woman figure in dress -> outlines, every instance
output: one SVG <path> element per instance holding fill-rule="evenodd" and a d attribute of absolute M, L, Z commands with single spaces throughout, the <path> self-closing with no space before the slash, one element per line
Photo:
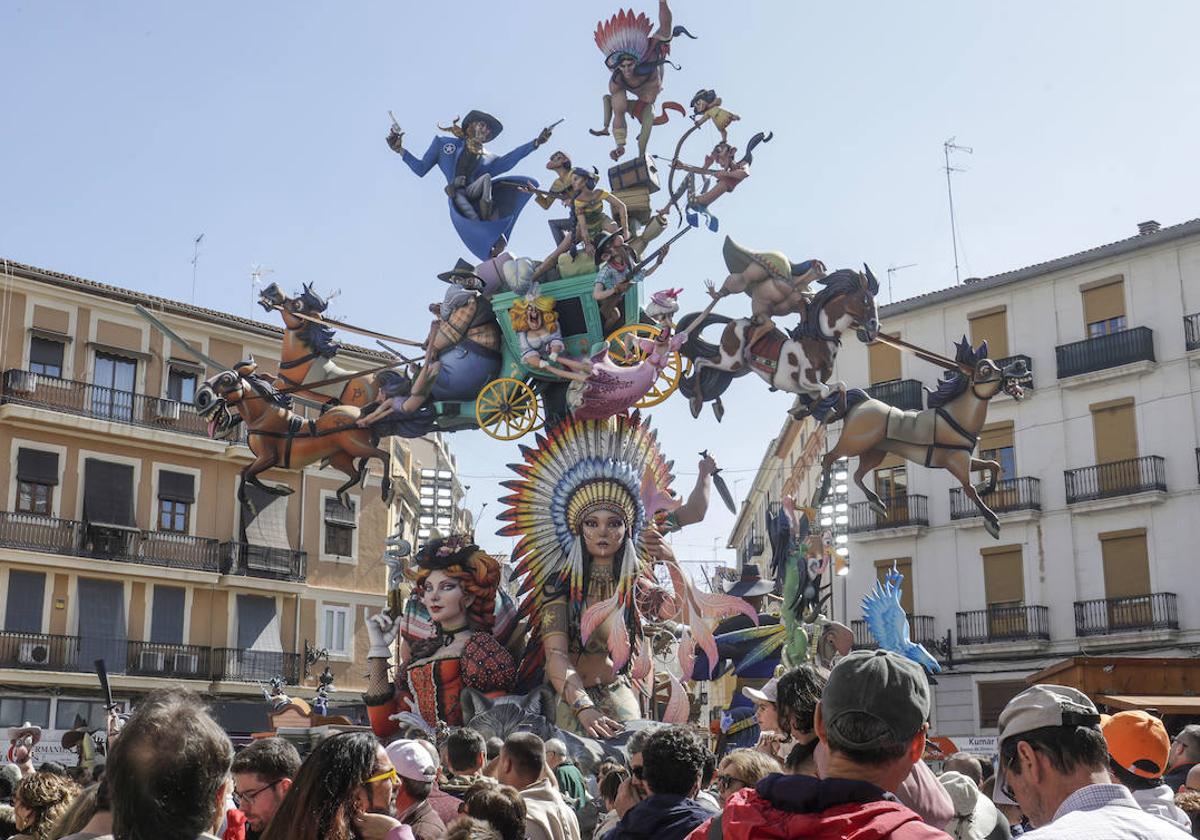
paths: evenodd
<path fill-rule="evenodd" d="M 369 683 L 366 702 L 373 730 L 382 739 L 398 733 L 405 722 L 424 726 L 431 731 L 441 724 L 458 727 L 464 724 L 460 693 L 467 686 L 492 697 L 509 692 L 513 685 L 516 671 L 512 656 L 492 634 L 497 588 L 501 579 L 499 563 L 464 536 L 433 539 L 417 554 L 414 596 L 428 616 L 428 622 L 414 621 L 420 628 L 412 631 L 413 615 L 393 618 L 385 613 L 372 617 L 367 624 L 372 646 L 368 653 Z M 394 681 L 388 680 L 388 658 L 398 631 L 407 623 L 411 626 L 400 643 L 400 661 Z"/>
<path fill-rule="evenodd" d="M 514 301 L 510 313 L 511 325 L 518 338 L 522 363 L 529 367 L 566 379 L 582 382 L 587 380 L 592 368 L 591 363 L 563 356 L 565 345 L 560 328 L 554 298 L 547 295 L 541 295 L 536 284 L 525 296 Z"/>

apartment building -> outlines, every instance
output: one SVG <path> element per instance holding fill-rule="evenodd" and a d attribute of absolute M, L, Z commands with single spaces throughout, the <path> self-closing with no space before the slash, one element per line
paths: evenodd
<path fill-rule="evenodd" d="M 890 457 L 866 478 L 888 505 L 887 517 L 877 517 L 851 482 L 848 510 L 850 571 L 841 580 L 852 617 L 859 617 L 861 597 L 894 565 L 904 574 L 903 600 L 913 637 L 925 643 L 946 666 L 935 689 L 935 732 L 946 736 L 994 735 L 999 712 L 1028 676 L 1055 662 L 1076 655 L 1183 656 L 1200 640 L 1200 601 L 1195 583 L 1200 528 L 1200 219 L 1164 229 L 1152 222 L 1141 224 L 1137 236 L 1044 263 L 988 277 L 881 307 L 884 332 L 946 355 L 964 334 L 976 344 L 987 339 L 991 357 L 1003 362 L 1022 357 L 1033 371 L 1033 386 L 1020 403 L 1003 394 L 992 400 L 978 446 L 982 456 L 1001 462 L 1005 477 L 987 502 L 1001 517 L 1000 539 L 991 539 L 973 505 L 948 473 Z M 891 346 L 848 341 L 838 356 L 836 376 L 901 409 L 923 408 L 922 386 L 932 387 L 942 371 Z M 853 625 L 860 647 L 875 643 L 860 620 Z"/>
<path fill-rule="evenodd" d="M 419 467 L 417 482 L 420 495 L 416 530 L 418 541 L 423 542 L 429 538 L 434 531 L 444 535 L 469 531 L 473 526 L 470 513 L 462 506 L 466 489 L 459 479 L 457 469 L 457 462 L 443 434 L 433 433 L 423 438 L 410 441 L 414 460 Z"/>
<path fill-rule="evenodd" d="M 313 698 L 317 676 L 328 663 L 337 679 L 334 704 L 356 714 L 364 687 L 365 618 L 385 606 L 386 571 L 381 560 L 384 538 L 397 531 L 413 541 L 420 508 L 420 469 L 406 440 L 390 439 L 395 502 L 387 507 L 380 499 L 380 464 L 344 507 L 334 492 L 345 477 L 330 470 L 270 471 L 263 480 L 292 491 L 284 497 L 252 492 L 246 504 L 237 499 L 238 473 L 252 458 L 244 440 L 214 441 L 192 407 L 192 396 L 209 373 L 134 312 L 135 303 L 147 307 L 191 344 L 227 366 L 252 353 L 263 373 L 277 370 L 282 331 L 275 326 L 9 261 L 0 280 L 0 676 L 0 727 L 31 721 L 50 729 L 45 748 L 52 754 L 59 735 L 81 718 L 96 726 L 104 716 L 92 662 L 104 658 L 118 700 L 129 701 L 156 687 L 181 684 L 211 696 L 221 723 L 234 734 L 264 727 L 261 682 L 281 675 L 294 696 Z M 380 353 L 346 346 L 337 361 L 351 369 L 380 364 Z"/>

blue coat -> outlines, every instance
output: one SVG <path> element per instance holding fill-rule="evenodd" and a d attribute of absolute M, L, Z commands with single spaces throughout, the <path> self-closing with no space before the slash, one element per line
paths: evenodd
<path fill-rule="evenodd" d="M 535 143 L 530 141 L 501 156 L 485 152 L 481 155 L 474 176 L 488 174 L 493 177 L 493 205 L 496 217 L 493 221 L 477 221 L 466 218 L 457 209 L 452 198 L 448 198 L 449 211 L 454 225 L 464 244 L 480 260 L 488 259 L 493 243 L 502 235 L 509 239 L 518 216 L 531 195 L 514 188 L 518 184 L 526 184 L 536 187 L 538 181 L 524 176 L 496 177 L 512 168 L 536 148 Z M 423 178 L 436 164 L 449 184 L 454 180 L 457 162 L 465 147 L 465 140 L 452 136 L 436 136 L 422 157 L 418 158 L 405 149 L 402 153 L 403 160 L 415 174 Z"/>

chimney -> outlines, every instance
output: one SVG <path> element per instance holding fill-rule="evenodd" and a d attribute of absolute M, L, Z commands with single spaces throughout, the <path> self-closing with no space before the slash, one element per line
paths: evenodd
<path fill-rule="evenodd" d="M 1159 231 L 1161 226 L 1159 222 L 1153 220 L 1149 220 L 1138 223 L 1138 230 L 1140 235 L 1147 235 L 1155 233 Z"/>

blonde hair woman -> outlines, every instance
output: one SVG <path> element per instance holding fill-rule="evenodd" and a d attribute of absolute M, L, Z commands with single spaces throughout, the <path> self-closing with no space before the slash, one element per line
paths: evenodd
<path fill-rule="evenodd" d="M 722 806 L 726 804 L 730 796 L 745 787 L 752 787 L 769 774 L 782 772 L 783 768 L 775 758 L 751 748 L 743 748 L 732 751 L 720 760 L 715 777 Z"/>

